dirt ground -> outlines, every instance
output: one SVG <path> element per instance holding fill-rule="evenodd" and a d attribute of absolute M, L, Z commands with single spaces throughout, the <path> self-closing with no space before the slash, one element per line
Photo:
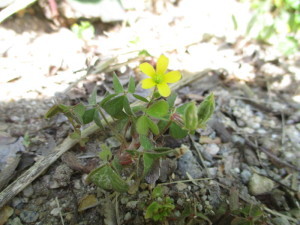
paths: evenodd
<path fill-rule="evenodd" d="M 206 129 L 200 129 L 190 138 L 179 140 L 166 136 L 164 140 L 165 146 L 180 149 L 186 153 L 179 157 L 169 156 L 160 167 L 160 177 L 156 183 L 163 187 L 164 194 L 174 200 L 175 208 L 165 222 L 157 222 L 145 218 L 145 210 L 151 202 L 151 191 L 153 186 L 144 181 L 134 193 L 118 193 L 106 191 L 86 182 L 87 173 L 99 164 L 98 154 L 101 150 L 100 145 L 104 142 L 115 150 L 121 145 L 107 130 L 93 133 L 84 148 L 76 145 L 56 161 L 41 175 L 28 184 L 26 188 L 15 194 L 0 211 L 0 224 L 38 224 L 42 225 L 65 224 L 97 225 L 102 224 L 269 224 L 283 225 L 300 224 L 300 91 L 299 87 L 300 73 L 300 53 L 286 57 L 273 48 L 246 37 L 242 31 L 247 20 L 251 15 L 247 5 L 234 1 L 212 1 L 200 8 L 193 0 L 182 0 L 175 3 L 158 4 L 149 8 L 138 8 L 126 11 L 124 20 L 120 22 L 104 23 L 98 20 L 94 21 L 95 37 L 85 40 L 81 39 L 69 28 L 67 23 L 47 18 L 40 6 L 35 5 L 7 19 L 0 27 L 0 172 L 0 187 L 2 191 L 37 162 L 48 157 L 57 146 L 65 140 L 72 129 L 65 116 L 60 115 L 48 120 L 43 117 L 50 107 L 57 103 L 71 105 L 86 101 L 96 86 L 99 99 L 112 88 L 112 71 L 116 71 L 123 85 L 127 85 L 129 76 L 135 77 L 138 83 L 144 76 L 137 67 L 143 61 L 154 62 L 161 53 L 170 58 L 170 69 L 182 71 L 182 75 L 204 73 L 201 78 L 178 89 L 177 105 L 190 101 L 201 102 L 207 94 L 213 92 L 216 99 L 216 110 Z M 233 29 L 231 14 L 241 18 L 239 29 Z M 137 53 L 145 49 L 153 56 L 139 57 Z M 109 61 L 106 70 L 99 70 L 99 64 Z M 144 92 L 138 84 L 139 92 Z M 0 201 L 4 200 L 0 193 Z"/>

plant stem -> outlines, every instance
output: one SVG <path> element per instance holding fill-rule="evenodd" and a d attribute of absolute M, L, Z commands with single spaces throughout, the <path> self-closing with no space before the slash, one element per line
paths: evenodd
<path fill-rule="evenodd" d="M 155 141 L 166 132 L 172 123 L 171 119 L 166 125 L 162 131 L 157 135 L 155 136 L 153 140 Z"/>
<path fill-rule="evenodd" d="M 125 137 L 124 137 L 117 132 L 114 127 L 110 124 L 102 110 L 100 106 L 97 106 L 97 108 L 99 112 L 103 118 L 109 128 L 114 133 L 116 137 L 121 143 L 124 147 L 125 146 L 127 145 L 127 141 L 126 141 Z"/>
<path fill-rule="evenodd" d="M 154 99 L 154 96 L 157 89 L 157 87 L 155 87 L 153 91 L 152 96 L 149 102 L 146 107 L 147 109 L 149 107 Z"/>

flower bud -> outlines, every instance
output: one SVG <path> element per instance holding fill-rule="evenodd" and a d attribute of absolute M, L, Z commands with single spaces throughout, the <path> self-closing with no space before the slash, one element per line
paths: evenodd
<path fill-rule="evenodd" d="M 215 102 L 213 93 L 210 94 L 210 95 L 205 98 L 203 102 L 199 105 L 198 112 L 198 127 L 203 127 L 205 124 L 210 118 L 214 111 L 215 107 Z"/>
<path fill-rule="evenodd" d="M 193 130 L 197 129 L 198 123 L 197 108 L 195 104 L 195 102 L 191 102 L 186 108 L 184 112 L 184 122 L 185 128 L 189 130 L 189 131 L 193 131 Z"/>

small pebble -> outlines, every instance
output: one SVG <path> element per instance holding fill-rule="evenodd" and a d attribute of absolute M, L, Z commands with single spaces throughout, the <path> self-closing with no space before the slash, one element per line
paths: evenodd
<path fill-rule="evenodd" d="M 205 151 L 212 155 L 216 155 L 220 150 L 219 146 L 218 145 L 213 143 L 214 144 L 208 144 L 206 147 Z"/>
<path fill-rule="evenodd" d="M 250 178 L 252 175 L 250 171 L 248 170 L 243 170 L 241 174 L 241 178 L 243 183 L 246 184 L 249 182 Z"/>
<path fill-rule="evenodd" d="M 136 206 L 138 202 L 139 201 L 131 201 L 127 203 L 126 206 L 127 208 L 131 208 L 132 209 L 136 208 Z"/>
<path fill-rule="evenodd" d="M 34 191 L 32 185 L 28 185 L 23 191 L 23 192 L 24 197 L 29 197 L 33 195 Z"/>
<path fill-rule="evenodd" d="M 177 183 L 176 186 L 176 187 L 178 191 L 182 191 L 186 189 L 186 188 L 189 186 L 184 183 L 180 182 L 181 183 Z"/>
<path fill-rule="evenodd" d="M 39 217 L 39 213 L 33 211 L 29 211 L 25 210 L 21 212 L 20 215 L 21 220 L 26 223 L 32 223 L 36 222 Z"/>
<path fill-rule="evenodd" d="M 127 212 L 124 217 L 124 221 L 126 221 L 130 220 L 132 216 L 130 212 Z"/>
<path fill-rule="evenodd" d="M 266 177 L 258 175 L 259 174 L 254 173 L 250 179 L 249 183 L 248 184 L 250 193 L 253 195 L 258 195 L 266 193 L 272 191 L 272 190 L 275 186 L 274 182 L 270 179 Z"/>
<path fill-rule="evenodd" d="M 60 215 L 61 210 L 62 209 L 58 207 L 53 209 L 52 209 L 50 213 L 52 215 L 56 217 Z"/>

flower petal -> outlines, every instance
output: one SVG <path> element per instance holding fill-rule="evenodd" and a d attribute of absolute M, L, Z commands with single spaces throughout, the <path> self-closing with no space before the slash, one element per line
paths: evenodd
<path fill-rule="evenodd" d="M 142 72 L 147 75 L 151 77 L 152 77 L 156 74 L 154 69 L 153 66 L 148 63 L 141 63 L 139 67 Z"/>
<path fill-rule="evenodd" d="M 142 81 L 142 88 L 144 89 L 148 89 L 154 87 L 156 84 L 153 80 L 152 78 L 147 78 L 143 80 Z"/>
<path fill-rule="evenodd" d="M 161 55 L 158 60 L 157 62 L 156 69 L 157 74 L 162 75 L 166 72 L 169 62 L 169 60 L 166 56 L 162 55 Z"/>
<path fill-rule="evenodd" d="M 174 83 L 180 80 L 181 78 L 181 73 L 178 71 L 172 71 L 164 75 L 164 82 L 170 83 Z"/>
<path fill-rule="evenodd" d="M 157 84 L 158 90 L 161 96 L 166 97 L 168 97 L 169 96 L 171 92 L 170 87 L 166 84 L 168 83 L 162 82 L 164 83 Z"/>

